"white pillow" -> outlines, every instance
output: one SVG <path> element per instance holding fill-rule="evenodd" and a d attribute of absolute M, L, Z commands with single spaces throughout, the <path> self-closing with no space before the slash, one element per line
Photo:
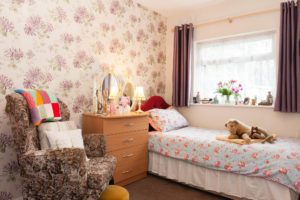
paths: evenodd
<path fill-rule="evenodd" d="M 71 148 L 80 148 L 84 149 L 84 145 L 82 136 L 81 131 L 81 129 L 77 129 L 73 130 L 57 131 L 45 131 L 46 134 L 50 144 L 50 149 L 54 149 Z"/>
<path fill-rule="evenodd" d="M 72 148 L 79 148 L 84 149 L 84 144 L 83 140 L 82 133 L 81 129 L 76 129 L 74 130 L 54 131 L 45 131 L 45 133 L 50 145 L 50 148 L 48 149 L 53 149 Z M 86 155 L 86 161 L 90 161 L 89 160 Z"/>
<path fill-rule="evenodd" d="M 38 126 L 39 138 L 42 151 L 44 149 L 50 149 L 50 144 L 47 137 L 46 132 L 47 131 L 56 131 L 58 132 L 68 130 L 73 130 L 78 129 L 73 121 L 62 121 L 60 122 L 52 122 L 42 123 Z"/>
<path fill-rule="evenodd" d="M 188 126 L 188 123 L 184 116 L 181 115 L 176 109 L 172 108 L 167 108 L 169 109 L 154 109 L 147 111 L 150 113 L 149 118 L 149 122 L 154 129 L 158 131 L 165 132 L 182 128 Z"/>

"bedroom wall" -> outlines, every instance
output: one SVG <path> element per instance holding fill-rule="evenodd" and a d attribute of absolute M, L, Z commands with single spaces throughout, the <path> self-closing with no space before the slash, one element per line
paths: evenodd
<path fill-rule="evenodd" d="M 179 110 L 189 121 L 194 126 L 198 126 L 207 128 L 224 129 L 224 124 L 228 118 L 236 118 L 249 123 L 267 128 L 270 132 L 285 136 L 300 137 L 300 113 L 294 113 L 290 114 L 275 112 L 269 108 L 264 108 L 221 106 L 196 105 L 188 108 L 179 108 Z M 213 20 L 226 18 L 272 8 L 279 8 L 281 0 L 231 0 L 226 0 L 221 3 L 194 11 L 173 16 L 168 18 L 167 43 L 167 70 L 166 97 L 168 102 L 171 103 L 172 97 L 172 79 L 173 57 L 173 34 L 171 30 L 174 26 L 186 23 L 190 23 L 197 24 Z M 278 11 L 235 20 L 231 23 L 225 22 L 205 26 L 195 29 L 195 41 L 228 36 L 238 34 L 268 30 L 276 30 L 276 55 L 278 55 L 279 41 L 280 12 Z"/>
<path fill-rule="evenodd" d="M 12 141 L 9 123 L 5 111 L 5 95 L 17 88 L 31 88 L 48 89 L 53 91 L 67 103 L 71 112 L 71 117 L 79 126 L 81 113 L 91 111 L 93 79 L 96 75 L 100 78 L 108 71 L 113 70 L 119 78 L 122 85 L 129 80 L 135 84 L 144 86 L 146 97 L 156 94 L 165 96 L 165 64 L 166 18 L 135 3 L 131 0 L 101 0 L 79 1 L 63 0 L 59 1 L 47 0 L 40 1 L 32 0 L 1 0 L 0 5 L 0 119 L 0 198 L 7 200 L 21 196 L 20 182 L 15 153 L 12 146 Z"/>

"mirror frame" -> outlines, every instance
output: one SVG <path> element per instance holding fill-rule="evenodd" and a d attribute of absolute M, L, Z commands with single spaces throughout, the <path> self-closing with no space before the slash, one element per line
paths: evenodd
<path fill-rule="evenodd" d="M 118 79 L 116 75 L 113 71 L 109 71 L 103 75 L 100 80 L 98 84 L 98 98 L 103 104 L 104 102 L 104 97 L 102 92 L 103 86 L 103 82 L 107 75 L 111 74 L 111 75 L 115 77 L 117 83 L 118 91 L 118 97 L 120 97 L 121 91 L 120 84 Z"/>

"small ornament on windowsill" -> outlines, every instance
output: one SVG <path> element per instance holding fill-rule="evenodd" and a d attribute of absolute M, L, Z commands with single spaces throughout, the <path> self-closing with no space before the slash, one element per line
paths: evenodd
<path fill-rule="evenodd" d="M 193 103 L 198 103 L 196 101 L 196 97 L 193 97 Z"/>
<path fill-rule="evenodd" d="M 273 104 L 273 97 L 271 93 L 271 91 L 269 91 L 267 96 L 266 100 L 259 103 L 258 105 L 263 106 L 272 106 Z"/>
<path fill-rule="evenodd" d="M 209 104 L 210 102 L 210 100 L 206 98 L 205 98 L 201 100 L 200 100 L 202 104 Z"/>
<path fill-rule="evenodd" d="M 263 101 L 257 104 L 260 106 L 271 106 L 273 105 L 265 101 Z"/>
<path fill-rule="evenodd" d="M 219 104 L 219 99 L 218 101 L 217 95 L 216 95 L 213 100 L 214 104 Z"/>
<path fill-rule="evenodd" d="M 251 105 L 254 106 L 256 105 L 257 99 L 258 98 L 255 98 L 251 100 Z"/>
<path fill-rule="evenodd" d="M 250 101 L 250 98 L 249 97 L 245 97 L 243 103 L 244 105 L 248 105 Z"/>
<path fill-rule="evenodd" d="M 200 93 L 198 91 L 197 93 L 195 102 L 198 103 L 200 103 Z"/>
<path fill-rule="evenodd" d="M 267 97 L 267 102 L 272 105 L 273 103 L 273 97 L 271 93 L 271 91 L 269 91 Z"/>

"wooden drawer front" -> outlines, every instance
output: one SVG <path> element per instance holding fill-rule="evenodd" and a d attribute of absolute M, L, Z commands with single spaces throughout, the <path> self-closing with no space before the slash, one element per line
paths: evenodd
<path fill-rule="evenodd" d="M 127 133 L 112 135 L 108 135 L 106 136 L 107 152 L 109 152 L 113 151 L 127 148 L 141 144 L 147 144 L 148 140 L 148 136 L 147 131 L 136 131 L 138 132 L 131 133 Z"/>
<path fill-rule="evenodd" d="M 126 162 L 135 160 L 135 161 L 144 159 L 144 158 L 148 159 L 148 148 L 147 144 L 143 144 L 141 145 L 136 146 L 129 148 L 120 150 L 111 152 L 109 154 L 115 156 L 117 160 L 117 164 L 118 166 L 122 166 Z"/>
<path fill-rule="evenodd" d="M 114 179 L 116 183 L 127 179 L 142 173 L 147 171 L 148 161 L 148 160 L 149 159 L 145 158 L 141 160 L 134 160 L 127 162 L 126 162 L 119 166 L 119 164 L 116 168 L 114 174 Z"/>
<path fill-rule="evenodd" d="M 121 118 L 104 119 L 103 124 L 104 131 L 103 129 L 104 134 L 113 134 L 127 132 L 143 130 L 147 130 L 148 128 L 148 120 L 147 116 L 143 116 L 141 117 Z"/>

